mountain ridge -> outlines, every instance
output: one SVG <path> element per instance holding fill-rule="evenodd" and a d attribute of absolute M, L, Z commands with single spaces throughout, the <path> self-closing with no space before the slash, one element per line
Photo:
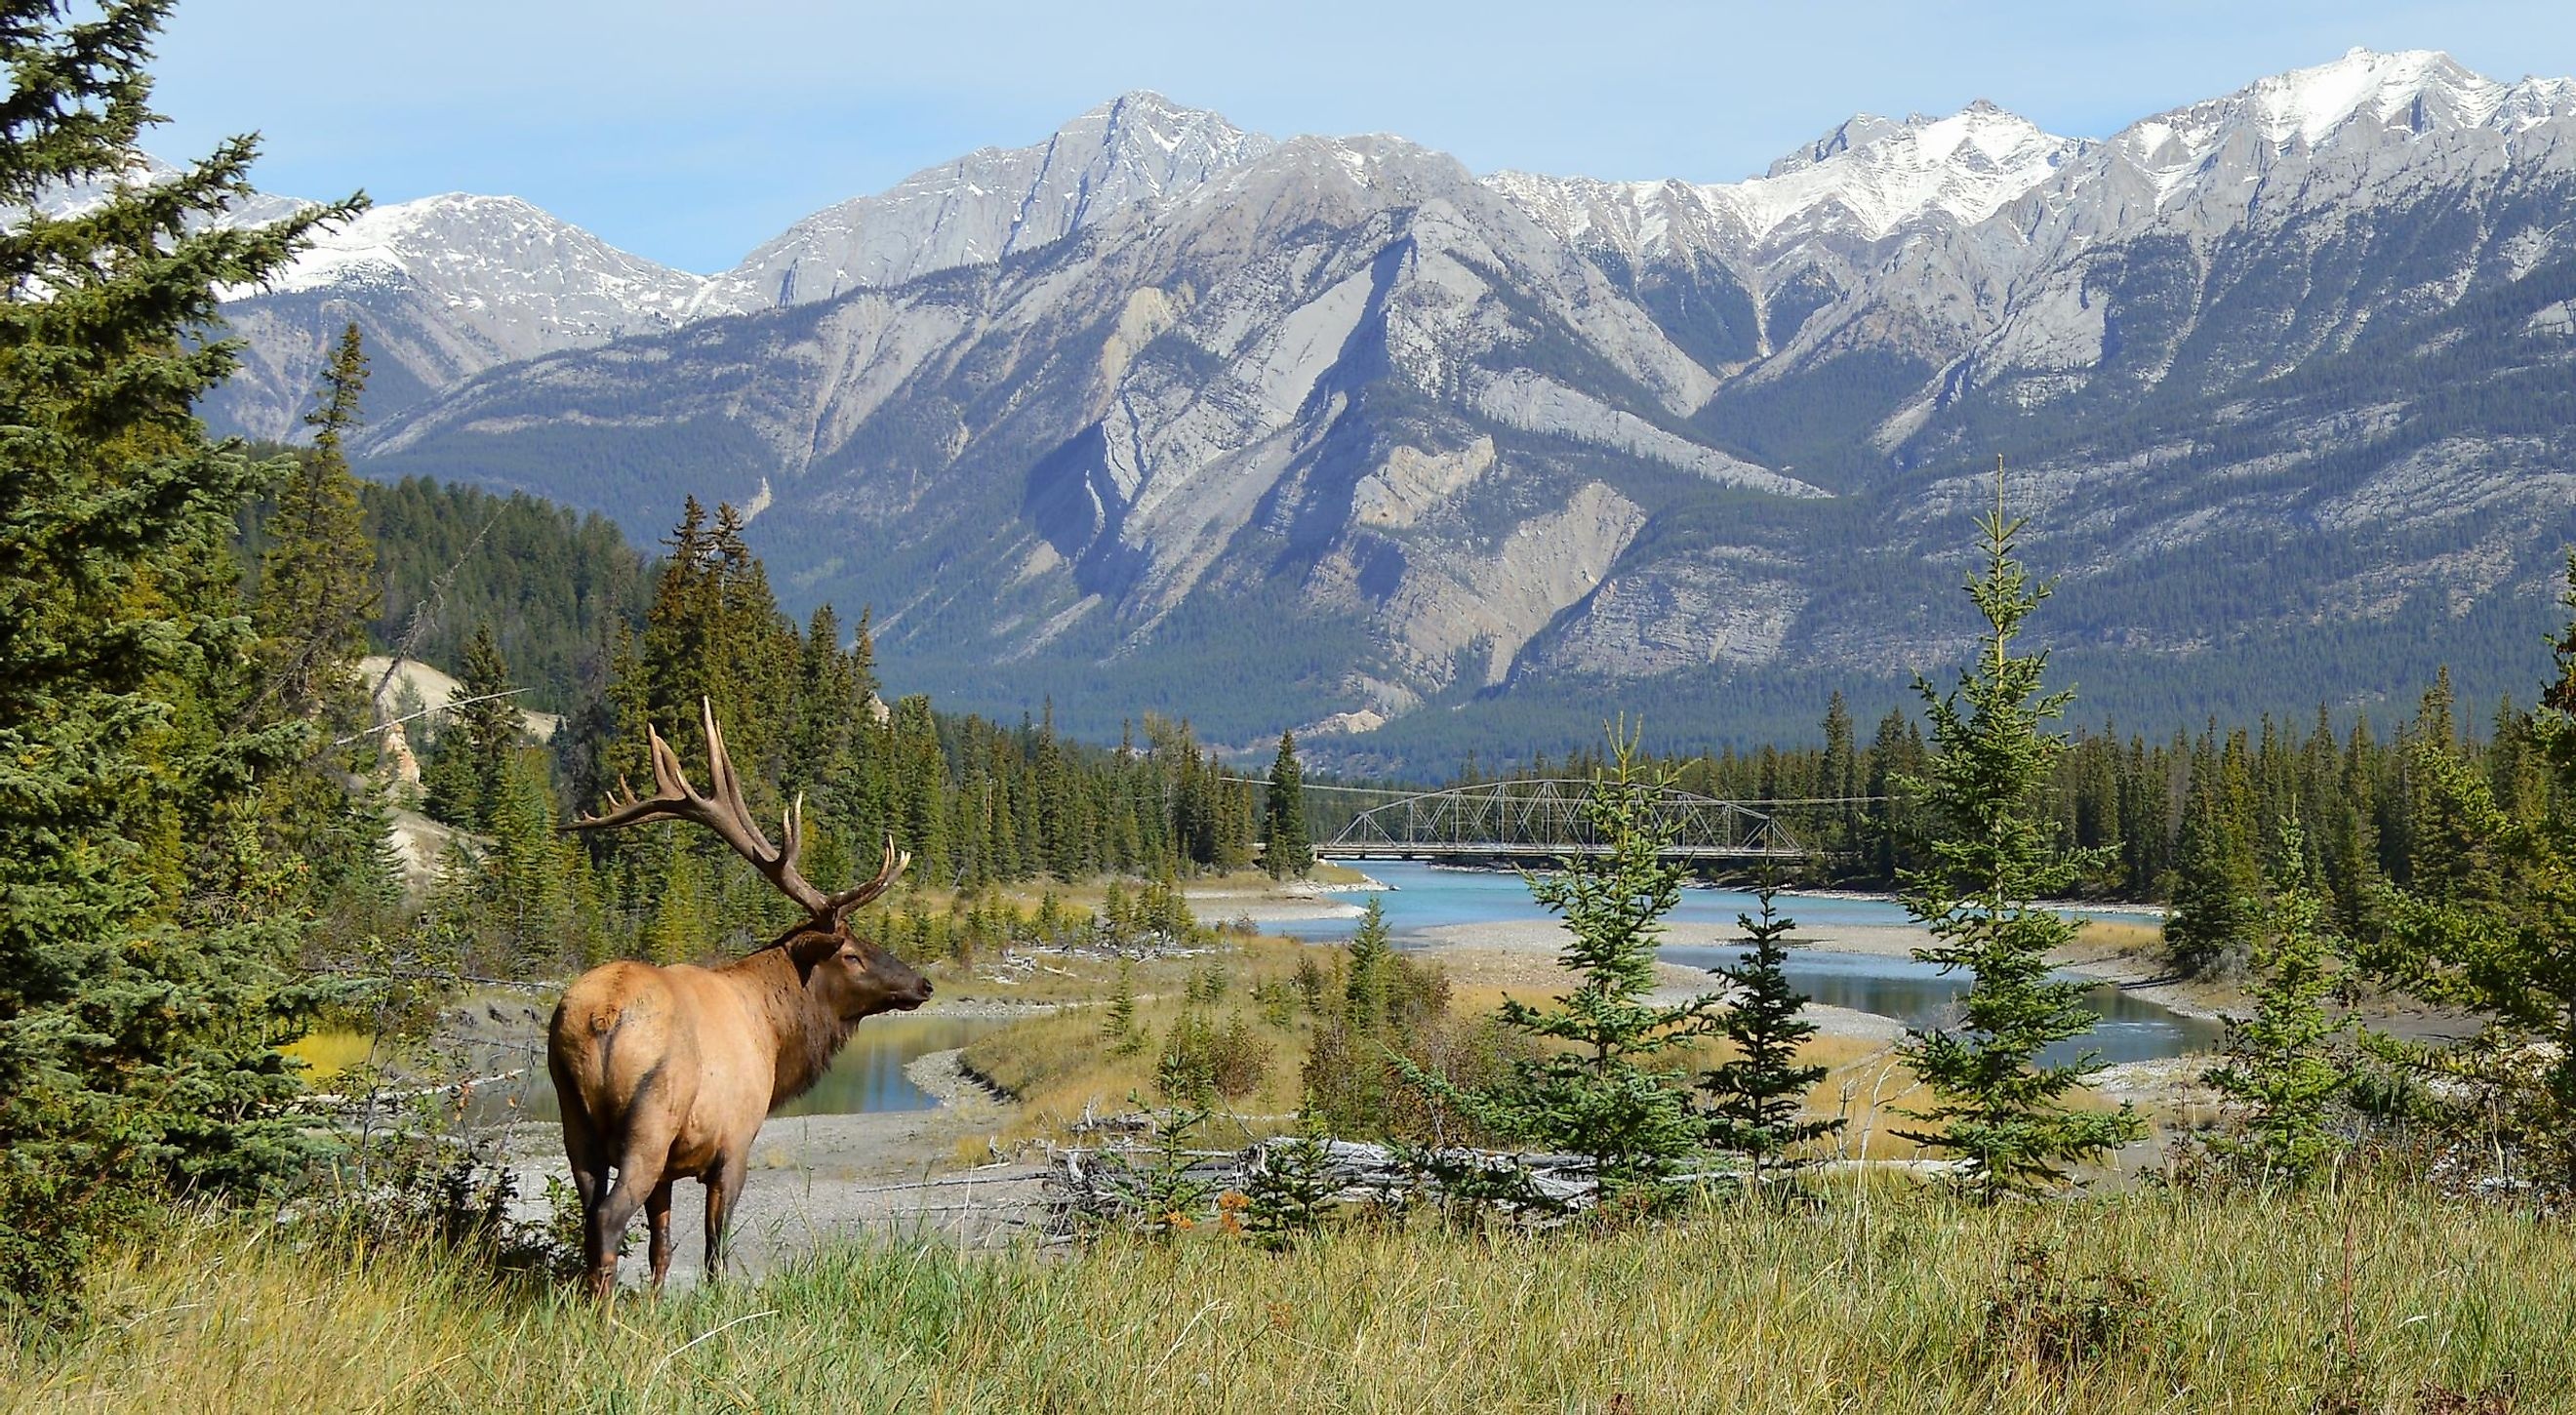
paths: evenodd
<path fill-rule="evenodd" d="M 397 355 L 396 394 L 359 446 L 371 466 L 539 491 L 657 534 L 684 491 L 765 507 L 752 528 L 791 599 L 874 604 L 884 660 L 973 705 L 1006 708 L 1051 692 L 1067 723 L 1107 731 L 1121 705 L 1168 691 L 1228 739 L 1323 723 L 1374 727 L 1350 751 L 1432 751 L 1487 722 L 1567 722 L 1604 698 L 1721 691 L 1768 703 L 1795 681 L 1895 685 L 1963 644 L 1954 533 L 1994 452 L 2011 454 L 2037 557 L 2066 576 L 2050 634 L 2117 684 L 2114 711 L 2188 719 L 2209 702 L 2366 704 L 2428 675 L 2447 638 L 2477 654 L 2463 679 L 2520 682 L 2576 500 L 2566 375 L 2575 358 L 2576 82 L 2485 80 L 2437 54 L 2356 52 L 2088 138 L 2062 138 L 1984 101 L 1947 116 L 1852 117 L 1741 183 L 1625 182 L 1489 173 L 1395 137 L 1273 139 L 1145 94 L 1101 104 L 1044 144 L 982 151 L 811 218 L 693 293 L 629 272 L 634 328 L 527 323 L 560 347 L 439 366 Z M 407 263 L 384 290 L 345 276 L 237 303 L 257 354 L 357 311 L 379 349 L 438 348 L 437 271 Z M 2264 660 L 2311 665 L 2292 693 L 2261 683 Z"/>

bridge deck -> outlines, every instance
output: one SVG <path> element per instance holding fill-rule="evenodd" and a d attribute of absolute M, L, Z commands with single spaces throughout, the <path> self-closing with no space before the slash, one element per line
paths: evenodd
<path fill-rule="evenodd" d="M 1540 859 L 1571 855 L 1596 856 L 1610 852 L 1586 806 L 1599 784 L 1587 779 L 1550 778 L 1497 781 L 1402 795 L 1360 812 L 1330 837 L 1314 843 L 1315 855 L 1329 859 Z M 1668 842 L 1659 853 L 1667 859 L 1703 861 L 1803 860 L 1807 850 L 1768 812 L 1663 785 L 1650 791 L 1644 808 L 1648 824 Z"/>
<path fill-rule="evenodd" d="M 1595 856 L 1609 853 L 1610 847 L 1602 844 L 1512 843 L 1454 841 L 1395 844 L 1380 842 L 1326 842 L 1311 847 L 1317 858 L 1341 859 L 1550 858 L 1565 855 Z M 1665 858 L 1748 860 L 1805 860 L 1803 848 L 1730 845 L 1673 845 L 1659 852 Z"/>

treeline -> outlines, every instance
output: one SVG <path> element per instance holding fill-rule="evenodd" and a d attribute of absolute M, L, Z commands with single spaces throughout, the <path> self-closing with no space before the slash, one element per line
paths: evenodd
<path fill-rule="evenodd" d="M 453 673 L 477 632 L 488 630 L 512 666 L 523 707 L 563 714 L 602 689 L 616 628 L 641 622 L 653 586 L 654 566 L 609 520 L 521 493 L 502 495 L 475 486 L 408 477 L 398 482 L 352 482 L 374 559 L 368 585 L 372 598 L 361 627 L 370 653 L 401 653 Z M 276 499 L 265 495 L 243 511 L 238 542 L 251 596 L 257 597 L 258 564 L 270 547 Z M 252 445 L 251 456 L 309 467 L 319 454 L 313 447 Z"/>
<path fill-rule="evenodd" d="M 2302 824 L 2302 869 L 2331 899 L 2339 927 L 2359 928 L 2372 890 L 2382 882 L 2402 887 L 2439 862 L 2425 858 L 2442 850 L 2439 826 L 2425 824 L 2417 749 L 2430 743 L 2486 779 L 2511 807 L 2539 807 L 2544 789 L 2527 715 L 2506 699 L 2479 733 L 2457 709 L 2447 672 L 2439 672 L 2410 719 L 2385 731 L 2363 714 L 2340 732 L 2323 708 L 2303 728 L 2266 717 L 2257 724 L 2154 739 L 2109 728 L 2074 730 L 2053 763 L 2039 806 L 2059 849 L 2077 862 L 2076 895 L 2109 901 L 2182 903 L 2209 880 L 2251 882 L 2270 869 L 2267 823 L 2294 820 Z M 1660 763 L 1680 789 L 1766 808 L 1811 853 L 1807 882 L 1887 889 L 1929 861 L 1910 783 L 1921 780 L 1931 758 L 1917 719 L 1899 710 L 1886 714 L 1864 742 L 1837 693 L 1828 704 L 1818 747 L 1734 749 Z M 1542 754 L 1509 778 L 1593 777 L 1604 765 L 1600 752 L 1583 751 L 1552 761 Z M 1495 780 L 1470 760 L 1455 784 Z"/>

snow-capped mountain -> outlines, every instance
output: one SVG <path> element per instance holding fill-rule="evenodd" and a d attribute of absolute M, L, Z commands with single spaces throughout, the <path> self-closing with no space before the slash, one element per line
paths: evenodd
<path fill-rule="evenodd" d="M 1685 202 L 1725 223 L 1742 250 L 1760 251 L 1827 234 L 1872 242 L 1927 220 L 1972 226 L 2055 176 L 2063 165 L 2095 144 L 2053 135 L 1985 101 L 1943 118 L 1913 115 L 1901 122 L 1859 114 L 1807 146 L 1774 162 L 1765 175 L 1730 184 L 1613 183 L 1502 173 L 1491 180 L 1562 237 L 1576 242 L 1595 238 L 1632 256 L 1670 247 L 1674 203 Z"/>
<path fill-rule="evenodd" d="M 371 404 L 386 413 L 503 363 L 714 317 L 816 301 L 949 268 L 987 262 L 1055 240 L 1130 203 L 1156 201 L 1268 149 L 1271 141 L 1152 94 L 1135 92 L 1082 114 L 1041 143 L 1017 149 L 987 149 L 913 175 L 886 192 L 841 203 L 803 219 L 729 271 L 709 277 L 672 269 L 630 254 L 517 198 L 452 194 L 376 208 L 318 242 L 270 292 L 244 292 L 229 313 L 252 347 L 247 371 L 212 412 L 221 422 L 265 437 L 290 436 L 333 333 L 352 316 L 369 325 L 380 354 Z M 271 198 L 260 208 L 272 216 L 289 202 Z"/>
<path fill-rule="evenodd" d="M 885 663 L 953 697 L 1001 705 L 1051 691 L 1063 720 L 1100 728 L 1167 687 L 1218 734 L 1243 741 L 1294 723 L 1386 721 L 1370 741 L 1455 740 L 1496 708 L 1588 736 L 1605 690 L 1706 702 L 1705 684 L 1807 713 L 1810 684 L 1885 685 L 1961 643 L 1953 554 L 1978 471 L 2006 452 L 2042 565 L 2066 576 L 2048 631 L 2125 718 L 2370 699 L 2451 664 L 2470 691 L 2526 682 L 2576 497 L 2576 83 L 2485 80 L 2438 54 L 2357 52 L 2091 139 L 2054 135 L 1987 102 L 1944 116 L 1853 117 L 1743 182 L 1703 184 L 1490 174 L 1393 137 L 1270 139 L 1142 93 L 1092 110 L 1040 145 L 978 153 L 807 219 L 721 276 L 660 271 L 512 205 L 459 202 L 350 230 L 233 314 L 269 368 L 353 311 L 412 381 L 373 401 L 370 466 L 524 487 L 615 514 L 640 538 L 663 530 L 684 493 L 763 505 L 754 533 L 793 595 L 873 606 Z M 297 381 L 281 373 L 249 401 L 285 418 Z"/>
<path fill-rule="evenodd" d="M 224 309 L 245 347 L 242 371 L 209 403 L 209 419 L 254 435 L 281 439 L 296 433 L 330 346 L 345 323 L 356 319 L 368 334 L 372 364 L 369 404 L 378 418 L 488 369 L 541 354 L 675 328 L 690 317 L 707 281 L 629 254 L 519 198 L 449 194 L 371 208 L 342 227 L 328 231 L 269 289 L 241 291 Z"/>

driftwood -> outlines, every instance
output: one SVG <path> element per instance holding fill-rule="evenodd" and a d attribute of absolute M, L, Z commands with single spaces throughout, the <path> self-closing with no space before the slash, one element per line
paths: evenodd
<path fill-rule="evenodd" d="M 286 1109 L 300 1111 L 356 1110 L 438 1096 L 456 1096 L 462 1101 L 479 1089 L 499 1083 L 519 1080 L 527 1074 L 527 1068 L 522 1067 L 490 1075 L 423 1087 L 385 1088 L 353 1093 L 306 1093 L 287 1103 Z"/>
<path fill-rule="evenodd" d="M 1211 1195 L 1245 1192 L 1282 1160 L 1284 1147 L 1301 1143 L 1293 1137 L 1273 1137 L 1238 1150 L 1162 1150 L 1133 1143 L 1049 1148 L 1045 1189 L 1049 1232 L 1062 1236 L 1102 1227 L 1129 1226 L 1150 1220 L 1148 1194 L 1176 1188 Z M 1499 1207 L 1555 1217 L 1592 1206 L 1599 1190 L 1587 1156 L 1448 1148 L 1408 1154 L 1382 1144 L 1325 1139 L 1317 1142 L 1332 1202 L 1394 1210 L 1443 1199 L 1451 1186 L 1441 1177 L 1491 1179 L 1494 1189 L 1525 1195 L 1523 1203 L 1504 1202 Z M 1733 1176 L 1731 1166 L 1687 1174 L 1691 1181 Z M 1164 1165 L 1180 1164 L 1178 1174 L 1165 1173 Z"/>

